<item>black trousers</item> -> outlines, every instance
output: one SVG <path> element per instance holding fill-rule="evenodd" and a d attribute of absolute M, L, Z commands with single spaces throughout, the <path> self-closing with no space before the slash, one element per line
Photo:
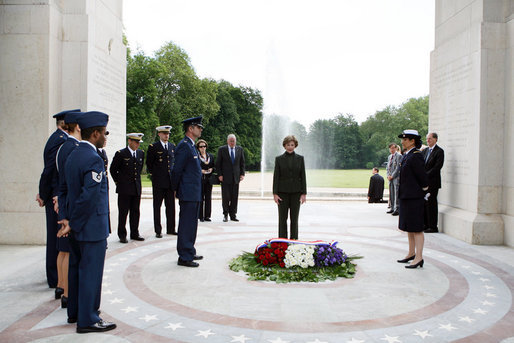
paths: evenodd
<path fill-rule="evenodd" d="M 127 219 L 127 215 L 129 214 L 130 236 L 132 238 L 136 238 L 140 235 L 138 229 L 140 217 L 140 207 L 141 195 L 134 195 L 118 194 L 118 209 L 119 213 L 118 222 L 118 237 L 121 239 L 125 239 L 127 236 L 126 223 Z"/>
<path fill-rule="evenodd" d="M 228 184 L 222 183 L 222 199 L 223 215 L 228 215 L 232 218 L 236 217 L 237 211 L 238 202 L 239 184 L 231 183 L 233 184 Z"/>
<path fill-rule="evenodd" d="M 54 206 L 51 198 L 45 205 L 46 219 L 47 236 L 46 251 L 46 273 L 48 286 L 51 288 L 57 287 L 58 278 L 57 271 L 57 257 L 58 253 L 57 246 L 57 233 L 59 226 L 57 223 L 58 219 L 58 215 L 54 210 Z"/>
<path fill-rule="evenodd" d="M 429 188 L 428 192 L 431 194 L 427 201 L 425 201 L 424 221 L 424 225 L 426 229 L 433 229 L 438 230 L 438 206 L 437 197 L 439 189 L 435 189 Z"/>
<path fill-rule="evenodd" d="M 290 239 L 298 239 L 298 221 L 300 206 L 300 201 L 301 193 L 278 193 L 278 195 L 282 200 L 278 206 L 279 218 L 279 238 L 288 238 L 287 221 L 290 212 Z"/>
<path fill-rule="evenodd" d="M 207 180 L 202 180 L 202 191 L 200 207 L 199 212 L 199 219 L 211 218 L 212 202 L 212 185 L 208 182 L 208 178 Z"/>
<path fill-rule="evenodd" d="M 174 196 L 173 192 L 171 188 L 161 188 L 153 187 L 153 200 L 154 222 L 154 229 L 156 234 L 162 234 L 161 217 L 161 211 L 160 211 L 163 200 L 164 200 L 166 211 L 166 233 L 170 234 L 175 232 L 175 205 Z"/>

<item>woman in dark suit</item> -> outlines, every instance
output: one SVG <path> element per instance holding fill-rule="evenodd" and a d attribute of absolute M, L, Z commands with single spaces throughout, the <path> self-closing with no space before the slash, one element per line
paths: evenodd
<path fill-rule="evenodd" d="M 399 198 L 400 204 L 399 225 L 399 229 L 408 233 L 409 250 L 407 255 L 404 259 L 396 261 L 402 263 L 413 262 L 404 268 L 412 268 L 423 267 L 424 262 L 422 254 L 424 243 L 424 200 L 425 194 L 428 189 L 428 178 L 425 172 L 423 154 L 418 150 L 421 146 L 421 137 L 416 130 L 405 130 L 398 137 L 400 138 L 404 152 L 401 162 L 400 169 Z"/>
<path fill-rule="evenodd" d="M 207 152 L 208 145 L 205 140 L 201 139 L 197 141 L 196 147 L 199 152 L 200 163 L 202 170 L 202 192 L 200 208 L 199 213 L 199 218 L 201 222 L 207 221 L 211 221 L 210 216 L 211 218 L 212 198 L 212 185 L 209 180 L 214 170 L 215 163 L 213 155 Z"/>
<path fill-rule="evenodd" d="M 290 211 L 290 239 L 298 239 L 298 220 L 300 205 L 306 202 L 306 180 L 304 157 L 293 152 L 298 145 L 298 141 L 292 134 L 283 139 L 283 146 L 286 151 L 281 155 L 276 157 L 273 178 L 273 188 L 274 202 L 278 205 L 279 215 L 279 237 L 284 238 L 288 238 L 287 223 L 288 214 Z"/>

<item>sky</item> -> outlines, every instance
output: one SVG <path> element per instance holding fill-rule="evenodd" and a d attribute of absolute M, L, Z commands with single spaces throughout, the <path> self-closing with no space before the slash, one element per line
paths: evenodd
<path fill-rule="evenodd" d="M 223 79 L 237 86 L 245 86 L 260 89 L 264 98 L 264 114 L 285 115 L 307 127 L 317 119 L 333 118 L 339 114 L 352 114 L 359 123 L 369 116 L 389 105 L 399 105 L 410 98 L 429 95 L 430 54 L 434 45 L 434 15 L 435 5 L 433 0 L 197 0 L 124 0 L 123 17 L 125 33 L 132 51 L 141 50 L 149 56 L 166 43 L 172 41 L 186 51 L 198 76 L 202 78 Z"/>

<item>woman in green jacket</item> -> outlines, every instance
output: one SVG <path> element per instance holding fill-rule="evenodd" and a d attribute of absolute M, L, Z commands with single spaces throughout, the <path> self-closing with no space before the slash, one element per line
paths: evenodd
<path fill-rule="evenodd" d="M 294 135 L 289 135 L 284 138 L 283 145 L 286 151 L 281 155 L 276 157 L 273 179 L 273 188 L 274 202 L 278 205 L 279 217 L 279 238 L 288 238 L 287 223 L 288 214 L 290 213 L 290 239 L 298 239 L 298 219 L 300 207 L 306 200 L 306 180 L 304 157 L 293 152 L 298 145 L 298 141 Z"/>

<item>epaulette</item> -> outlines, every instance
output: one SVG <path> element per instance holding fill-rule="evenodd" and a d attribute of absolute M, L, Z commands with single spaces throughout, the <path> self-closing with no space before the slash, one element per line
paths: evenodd
<path fill-rule="evenodd" d="M 421 153 L 421 151 L 417 150 L 412 153 Z"/>
<path fill-rule="evenodd" d="M 151 146 L 153 147 L 153 144 L 148 145 Z"/>
<path fill-rule="evenodd" d="M 118 153 L 121 153 L 122 150 L 118 150 Z"/>

